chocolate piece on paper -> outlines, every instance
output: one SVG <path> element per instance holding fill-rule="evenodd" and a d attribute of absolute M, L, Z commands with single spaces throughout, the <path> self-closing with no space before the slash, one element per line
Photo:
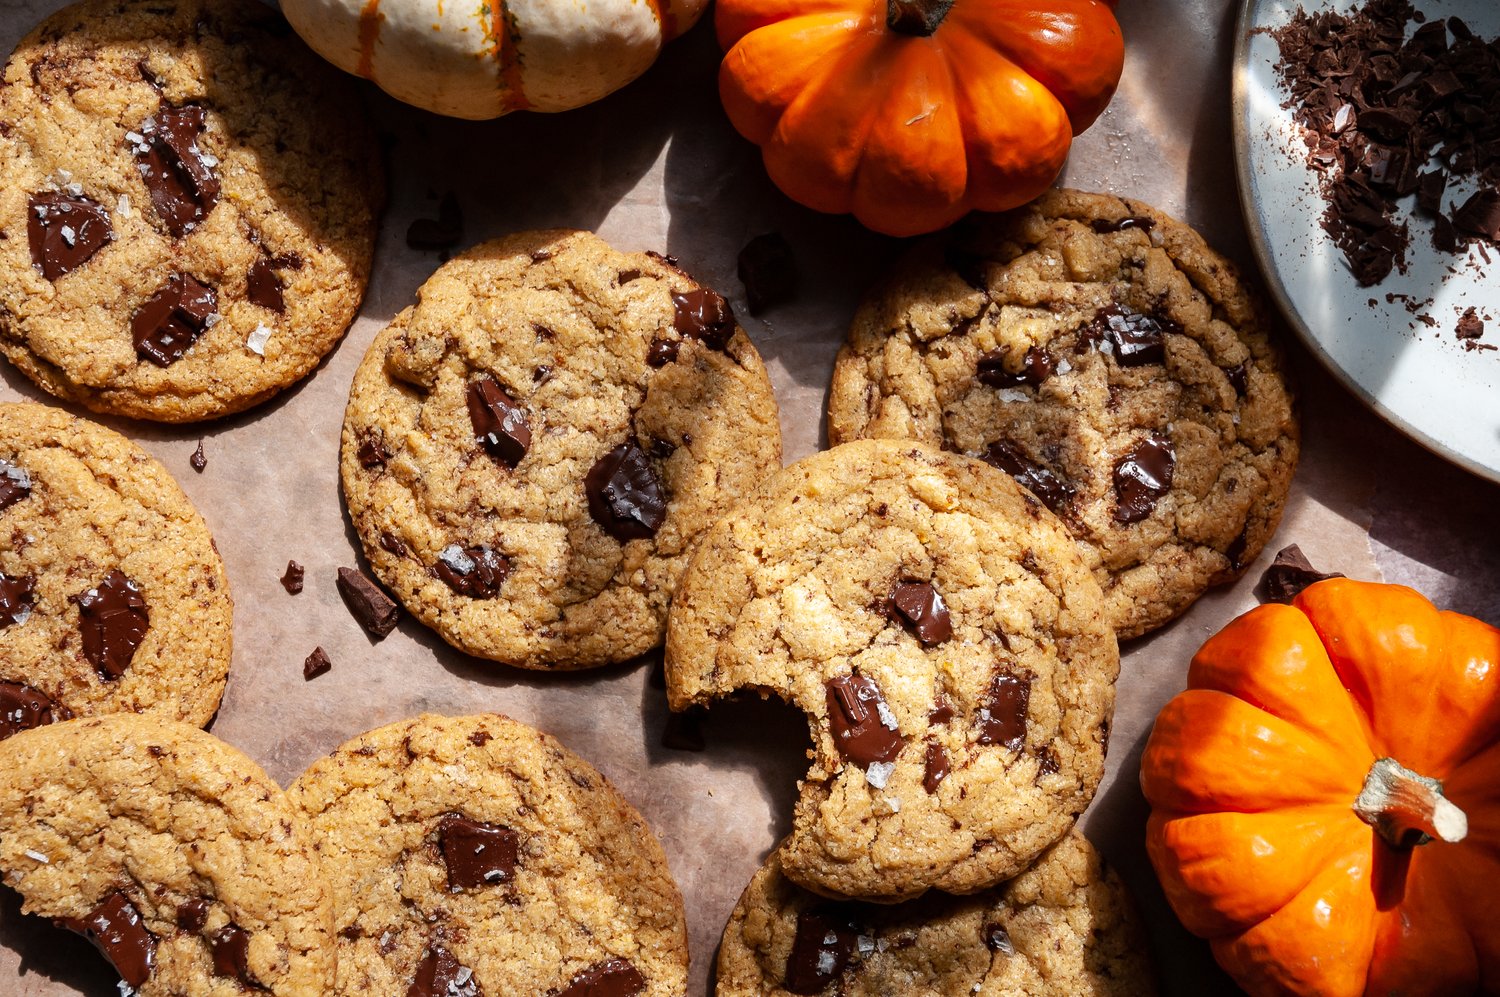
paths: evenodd
<path fill-rule="evenodd" d="M 1305 589 L 1317 582 L 1331 578 L 1346 577 L 1340 573 L 1326 573 L 1316 570 L 1295 543 L 1278 551 L 1272 563 L 1264 572 L 1257 594 L 1263 602 L 1273 602 L 1289 604 Z"/>
<path fill-rule="evenodd" d="M 293 595 L 301 593 L 304 587 L 305 568 L 294 560 L 289 560 L 285 571 L 280 580 L 281 585 L 288 593 Z"/>
<path fill-rule="evenodd" d="M 738 276 L 745 288 L 748 307 L 751 315 L 758 315 L 766 309 L 789 299 L 796 293 L 797 272 L 790 245 L 779 233 L 772 232 L 757 236 L 744 246 L 737 258 Z"/>
<path fill-rule="evenodd" d="M 337 574 L 337 585 L 351 613 L 365 630 L 377 638 L 384 638 L 395 628 L 400 616 L 400 607 L 374 582 L 358 570 L 347 567 L 339 567 Z"/>
<path fill-rule="evenodd" d="M 318 645 L 311 654 L 305 659 L 303 668 L 304 680 L 309 681 L 326 673 L 331 670 L 331 661 L 322 647 Z"/>

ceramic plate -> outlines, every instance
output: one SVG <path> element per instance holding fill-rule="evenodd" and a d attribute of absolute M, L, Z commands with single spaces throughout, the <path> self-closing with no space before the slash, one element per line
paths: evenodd
<path fill-rule="evenodd" d="M 1361 287 L 1319 220 L 1326 206 L 1306 157 L 1306 148 L 1275 71 L 1279 44 L 1265 31 L 1285 26 L 1297 10 L 1352 10 L 1354 0 L 1245 0 L 1239 20 L 1234 83 L 1235 142 L 1241 200 L 1254 248 L 1278 304 L 1309 347 L 1349 387 L 1385 419 L 1427 447 L 1481 475 L 1500 482 L 1500 350 L 1467 350 L 1454 332 L 1459 317 L 1470 305 L 1487 318 L 1481 342 L 1500 346 L 1500 251 L 1488 247 L 1490 264 L 1471 243 L 1467 258 L 1432 249 L 1430 221 L 1410 214 L 1415 197 L 1400 202 L 1412 233 L 1405 272 L 1394 272 L 1376 287 Z M 1413 4 L 1430 18 L 1460 16 L 1481 39 L 1500 35 L 1500 3 L 1490 0 L 1419 0 Z M 1453 183 L 1445 197 L 1445 206 L 1474 192 L 1473 184 Z"/>

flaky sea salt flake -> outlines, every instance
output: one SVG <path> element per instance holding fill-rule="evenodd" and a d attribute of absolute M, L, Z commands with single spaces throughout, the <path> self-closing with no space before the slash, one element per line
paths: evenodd
<path fill-rule="evenodd" d="M 257 323 L 256 328 L 247 336 L 246 345 L 249 350 L 263 357 L 265 353 L 265 346 L 273 331 L 263 323 Z"/>
<path fill-rule="evenodd" d="M 866 782 L 877 790 L 885 788 L 895 767 L 895 762 L 872 762 L 865 771 Z"/>
<path fill-rule="evenodd" d="M 26 849 L 24 853 L 27 857 L 37 862 L 44 864 L 50 864 L 50 859 L 46 855 L 31 849 Z"/>

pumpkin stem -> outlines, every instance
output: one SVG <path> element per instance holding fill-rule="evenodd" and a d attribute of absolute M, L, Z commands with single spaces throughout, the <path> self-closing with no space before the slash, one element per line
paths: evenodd
<path fill-rule="evenodd" d="M 955 0 L 887 0 L 888 13 L 887 24 L 892 31 L 910 36 L 925 37 L 933 34 L 949 12 Z"/>
<path fill-rule="evenodd" d="M 1371 826 L 1393 847 L 1406 849 L 1435 839 L 1450 843 L 1461 841 L 1467 835 L 1468 825 L 1466 814 L 1443 796 L 1441 782 L 1408 770 L 1390 757 L 1374 761 L 1353 807 L 1358 817 Z"/>

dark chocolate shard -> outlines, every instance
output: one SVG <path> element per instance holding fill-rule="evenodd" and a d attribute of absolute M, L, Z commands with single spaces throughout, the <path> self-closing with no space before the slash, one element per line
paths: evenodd
<path fill-rule="evenodd" d="M 1115 464 L 1113 477 L 1117 501 L 1114 517 L 1118 522 L 1128 524 L 1141 521 L 1150 515 L 1158 500 L 1170 490 L 1175 463 L 1175 455 L 1170 440 L 1156 433 L 1139 442 Z"/>
<path fill-rule="evenodd" d="M 841 755 L 850 762 L 865 769 L 875 763 L 892 762 L 906 743 L 894 714 L 887 705 L 877 682 L 865 676 L 852 674 L 831 679 L 825 683 L 827 706 L 833 740 Z"/>
<path fill-rule="evenodd" d="M 195 450 L 189 459 L 190 465 L 196 473 L 202 473 L 207 464 L 207 459 L 203 449 L 203 443 L 200 439 Z"/>
<path fill-rule="evenodd" d="M 622 543 L 635 539 L 648 539 L 654 536 L 666 518 L 667 500 L 663 487 L 649 458 L 632 439 L 608 452 L 595 463 L 585 477 L 585 491 L 591 516 L 605 531 Z"/>
<path fill-rule="evenodd" d="M 61 918 L 55 923 L 85 936 L 111 963 L 127 985 L 138 989 L 149 981 L 155 966 L 156 938 L 145 926 L 138 910 L 123 893 L 116 891 L 107 896 L 83 918 Z"/>
<path fill-rule="evenodd" d="M 1118 305 L 1111 305 L 1098 313 L 1091 321 L 1084 335 L 1092 341 L 1109 343 L 1119 366 L 1128 368 L 1163 363 L 1165 358 L 1164 334 L 1169 331 L 1177 332 L 1181 329 L 1171 320 L 1142 314 Z"/>
<path fill-rule="evenodd" d="M 748 307 L 752 315 L 758 315 L 766 309 L 789 299 L 796 293 L 797 272 L 790 245 L 779 233 L 772 232 L 756 236 L 739 253 L 737 261 L 738 276 L 745 288 Z"/>
<path fill-rule="evenodd" d="M 218 318 L 216 291 L 190 275 L 179 272 L 171 275 L 163 286 L 142 304 L 132 317 L 131 326 L 136 355 L 161 367 L 166 367 L 177 361 Z"/>
<path fill-rule="evenodd" d="M 441 946 L 432 945 L 425 954 L 406 993 L 406 997 L 482 997 L 477 979 L 472 972 Z"/>
<path fill-rule="evenodd" d="M 530 447 L 531 435 L 527 410 L 508 395 L 492 375 L 486 374 L 468 383 L 466 394 L 467 407 L 475 437 L 493 457 L 514 469 Z"/>
<path fill-rule="evenodd" d="M 48 696 L 25 684 L 0 680 L 0 739 L 5 739 L 21 731 L 31 729 L 68 718 L 68 711 L 55 705 Z"/>
<path fill-rule="evenodd" d="M 186 901 L 178 905 L 175 916 L 175 921 L 178 927 L 184 931 L 191 933 L 197 933 L 205 927 L 210 909 L 210 903 L 206 898 L 198 897 Z"/>
<path fill-rule="evenodd" d="M 149 625 L 148 606 L 136 582 L 127 578 L 119 569 L 111 569 L 99 584 L 73 598 L 79 609 L 79 623 L 83 653 L 103 680 L 114 680 L 124 675 L 136 651 L 144 639 Z"/>
<path fill-rule="evenodd" d="M 409 225 L 405 236 L 407 244 L 410 248 L 421 250 L 447 250 L 457 245 L 463 238 L 463 214 L 456 196 L 451 190 L 440 198 L 437 219 L 420 218 L 413 220 Z"/>
<path fill-rule="evenodd" d="M 930 646 L 947 641 L 952 635 L 951 615 L 941 596 L 930 582 L 901 582 L 896 585 L 889 598 L 890 609 L 898 618 L 902 619 L 923 645 Z"/>
<path fill-rule="evenodd" d="M 158 112 L 143 123 L 138 134 L 127 136 L 137 160 L 137 167 L 148 190 L 153 207 L 172 235 L 180 237 L 195 228 L 213 209 L 219 200 L 221 188 L 216 159 L 199 148 L 199 140 L 206 127 L 206 113 L 201 106 L 189 104 L 181 107 L 162 106 Z"/>
<path fill-rule="evenodd" d="M 654 368 L 659 368 L 676 361 L 680 349 L 681 341 L 677 339 L 660 336 L 652 341 L 648 349 L 646 361 L 648 365 Z"/>
<path fill-rule="evenodd" d="M 989 922 L 984 925 L 984 937 L 986 945 L 991 951 L 1007 955 L 1015 955 L 1015 947 L 1005 927 L 997 922 Z"/>
<path fill-rule="evenodd" d="M 490 599 L 498 595 L 511 567 L 509 559 L 486 545 L 463 547 L 451 543 L 440 552 L 439 559 L 433 567 L 434 574 L 456 592 L 473 599 Z"/>
<path fill-rule="evenodd" d="M 1500 240 L 1500 189 L 1481 189 L 1468 198 L 1454 213 L 1452 220 L 1455 227 L 1461 232 L 1472 235 L 1477 235 L 1492 240 Z"/>
<path fill-rule="evenodd" d="M 671 297 L 674 307 L 674 327 L 681 335 L 698 339 L 711 349 L 724 350 L 736 331 L 737 326 L 732 310 L 726 300 L 710 288 L 700 288 L 686 293 L 672 293 Z"/>
<path fill-rule="evenodd" d="M 948 775 L 950 771 L 950 763 L 948 754 L 943 746 L 935 742 L 928 742 L 926 752 L 923 780 L 923 788 L 929 794 L 935 794 L 940 784 Z"/>
<path fill-rule="evenodd" d="M 852 905 L 825 904 L 802 912 L 798 916 L 796 932 L 785 969 L 783 985 L 790 993 L 802 995 L 823 994 L 828 986 L 842 975 L 854 954 L 861 928 Z"/>
<path fill-rule="evenodd" d="M 34 602 L 34 577 L 29 575 L 11 576 L 0 574 L 0 630 L 19 624 L 25 623 L 31 614 Z"/>
<path fill-rule="evenodd" d="M 50 281 L 55 281 L 87 262 L 114 237 L 108 213 L 99 203 L 85 196 L 51 191 L 32 193 L 28 200 L 27 229 L 32 264 Z"/>
<path fill-rule="evenodd" d="M 447 871 L 450 891 L 492 886 L 513 881 L 518 863 L 520 842 L 519 834 L 508 826 L 476 821 L 457 813 L 448 813 L 438 821 L 438 840 Z"/>
<path fill-rule="evenodd" d="M 1004 388 L 1039 385 L 1053 374 L 1055 367 L 1055 360 L 1044 348 L 1033 346 L 1025 353 L 1020 371 L 1012 372 L 1006 370 L 1003 363 L 1005 355 L 1001 350 L 988 351 L 979 358 L 976 369 L 976 377 L 981 383 L 998 388 Z"/>
<path fill-rule="evenodd" d="M 362 439 L 356 451 L 356 457 L 362 467 L 371 468 L 382 467 L 391 459 L 392 455 L 384 444 L 383 439 L 373 433 L 367 433 Z"/>
<path fill-rule="evenodd" d="M 395 628 L 400 616 L 400 607 L 375 583 L 356 569 L 341 566 L 337 573 L 337 585 L 351 613 L 365 630 L 376 637 L 383 638 Z"/>
<path fill-rule="evenodd" d="M 28 497 L 32 489 L 32 479 L 25 469 L 10 461 L 0 459 L 0 512 Z"/>
<path fill-rule="evenodd" d="M 1297 545 L 1293 544 L 1278 551 L 1272 563 L 1264 572 L 1257 592 L 1262 602 L 1273 602 L 1289 604 L 1304 590 L 1317 582 L 1332 578 L 1346 577 L 1340 572 L 1325 573 L 1315 569 Z"/>
<path fill-rule="evenodd" d="M 1011 476 L 1017 483 L 1031 491 L 1046 506 L 1055 513 L 1065 517 L 1069 514 L 1075 489 L 1072 484 L 1051 470 L 1033 460 L 1016 444 L 1001 438 L 990 444 L 983 456 L 986 462 Z"/>
<path fill-rule="evenodd" d="M 303 668 L 304 680 L 309 681 L 326 673 L 331 670 L 331 661 L 327 654 L 321 646 L 316 646 L 313 652 L 305 659 Z"/>
<path fill-rule="evenodd" d="M 294 595 L 302 592 L 304 586 L 305 570 L 303 566 L 294 560 L 289 560 L 285 571 L 280 581 L 284 589 L 290 594 Z"/>
<path fill-rule="evenodd" d="M 1243 398 L 1247 393 L 1249 384 L 1248 379 L 1248 363 L 1244 363 L 1223 370 L 1231 385 L 1235 389 L 1237 396 Z"/>
<path fill-rule="evenodd" d="M 979 733 L 977 740 L 979 744 L 1000 744 L 1019 753 L 1025 742 L 1031 685 L 1030 676 L 999 673 L 993 679 L 978 713 Z"/>
<path fill-rule="evenodd" d="M 274 261 L 261 254 L 252 264 L 247 274 L 246 297 L 249 302 L 282 315 L 285 309 L 284 287 L 280 277 L 275 271 Z"/>
<path fill-rule="evenodd" d="M 647 989 L 647 980 L 627 959 L 611 958 L 592 965 L 576 974 L 565 987 L 551 992 L 550 997 L 637 997 Z"/>
<path fill-rule="evenodd" d="M 209 946 L 216 975 L 235 978 L 245 987 L 258 990 L 265 990 L 250 970 L 248 963 L 248 946 L 251 933 L 231 922 L 216 930 L 209 938 Z"/>

